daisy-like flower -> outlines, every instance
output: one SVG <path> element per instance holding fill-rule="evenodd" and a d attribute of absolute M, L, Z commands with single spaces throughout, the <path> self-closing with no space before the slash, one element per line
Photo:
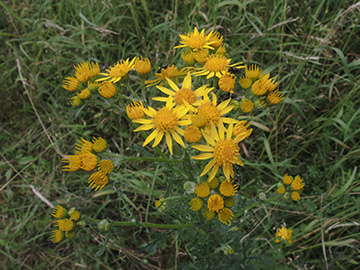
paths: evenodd
<path fill-rule="evenodd" d="M 110 81 L 106 81 L 99 84 L 98 91 L 100 94 L 101 95 L 106 98 L 110 98 L 114 96 L 116 93 L 116 88 L 114 84 Z"/>
<path fill-rule="evenodd" d="M 113 83 L 115 83 L 119 81 L 127 75 L 129 71 L 133 69 L 135 67 L 135 63 L 136 57 L 135 57 L 130 61 L 128 57 L 126 60 L 122 60 L 117 63 L 113 66 L 107 69 L 106 70 L 107 73 L 98 73 L 101 75 L 106 76 L 95 81 L 103 81 L 108 80 Z"/>
<path fill-rule="evenodd" d="M 203 206 L 204 205 L 202 200 L 198 198 L 196 198 L 192 199 L 189 203 L 190 207 L 190 209 L 194 211 L 198 211 L 201 210 L 201 209 Z"/>
<path fill-rule="evenodd" d="M 132 121 L 139 124 L 143 124 L 133 131 L 135 132 L 143 130 L 147 130 L 154 129 L 154 131 L 148 136 L 143 144 L 143 147 L 154 140 L 152 147 L 156 147 L 161 141 L 164 135 L 171 155 L 173 154 L 173 147 L 172 137 L 180 145 L 185 148 L 185 144 L 179 135 L 184 135 L 184 130 L 179 127 L 182 126 L 186 126 L 191 124 L 191 119 L 186 119 L 186 115 L 190 107 L 180 106 L 175 107 L 177 108 L 173 108 L 174 104 L 168 104 L 157 111 L 151 107 L 148 109 L 144 108 L 144 113 L 151 118 L 149 119 L 137 119 Z"/>
<path fill-rule="evenodd" d="M 217 32 L 213 32 L 213 33 L 210 38 L 209 41 L 211 42 L 211 46 L 214 48 L 217 48 L 221 46 L 224 40 L 223 36 L 221 36 L 221 34 Z"/>
<path fill-rule="evenodd" d="M 288 229 L 284 226 L 283 226 L 279 229 L 278 230 L 275 235 L 277 239 L 280 238 L 283 240 L 287 240 L 289 244 L 290 242 L 291 244 L 291 239 L 293 231 L 292 229 Z M 275 241 L 278 242 L 280 241 Z"/>
<path fill-rule="evenodd" d="M 202 114 L 193 114 L 191 111 L 190 114 L 192 125 L 199 128 L 204 126 L 207 122 L 207 118 L 206 115 Z"/>
<path fill-rule="evenodd" d="M 77 141 L 79 142 L 75 144 L 75 154 L 82 154 L 87 153 L 92 151 L 93 144 L 92 143 L 88 141 L 83 138 Z"/>
<path fill-rule="evenodd" d="M 300 192 L 296 191 L 295 191 L 291 193 L 291 198 L 295 201 L 299 201 L 300 199 Z"/>
<path fill-rule="evenodd" d="M 248 67 L 247 65 L 245 68 L 245 77 L 249 78 L 250 79 L 254 79 L 258 78 L 259 74 L 260 74 L 259 67 L 258 65 L 252 65 Z"/>
<path fill-rule="evenodd" d="M 227 59 L 224 55 L 218 54 L 212 54 L 214 55 L 209 55 L 203 67 L 197 69 L 198 71 L 193 73 L 193 75 L 198 76 L 206 76 L 207 79 L 211 78 L 215 76 L 219 78 L 228 71 L 229 67 L 242 68 L 245 66 L 241 66 L 242 62 L 240 62 L 233 64 L 229 64 L 231 63 L 231 59 Z"/>
<path fill-rule="evenodd" d="M 208 50 L 198 50 L 200 51 L 192 52 L 192 54 L 194 58 L 199 64 L 203 65 L 205 63 L 208 56 L 209 55 Z"/>
<path fill-rule="evenodd" d="M 252 85 L 252 81 L 251 79 L 246 77 L 247 76 L 244 76 L 240 78 L 239 83 L 240 84 L 242 88 L 246 89 L 250 87 Z"/>
<path fill-rule="evenodd" d="M 212 212 L 209 208 L 206 208 L 204 212 L 204 215 L 207 220 L 210 220 L 214 218 L 216 214 L 213 210 Z"/>
<path fill-rule="evenodd" d="M 287 174 L 289 173 L 286 173 L 283 178 L 283 181 L 285 185 L 290 185 L 293 180 L 293 178 L 292 177 Z"/>
<path fill-rule="evenodd" d="M 231 220 L 233 216 L 233 214 L 231 210 L 227 208 L 226 209 L 225 207 L 220 210 L 219 209 L 218 216 L 219 220 L 223 223 L 227 225 L 231 224 Z"/>
<path fill-rule="evenodd" d="M 138 102 L 134 102 L 136 101 L 132 100 L 132 104 L 127 105 L 126 110 L 128 117 L 132 120 L 141 119 L 139 118 L 144 118 L 145 114 L 143 110 L 144 108 L 144 107 L 141 100 Z"/>
<path fill-rule="evenodd" d="M 90 70 L 89 63 L 84 61 L 85 62 L 79 63 L 80 64 L 74 66 L 75 70 L 75 75 L 76 79 L 83 83 L 90 79 L 89 72 Z"/>
<path fill-rule="evenodd" d="M 87 88 L 83 89 L 80 93 L 76 93 L 78 97 L 80 97 L 82 99 L 86 99 L 90 97 L 91 93 L 89 89 Z"/>
<path fill-rule="evenodd" d="M 151 70 L 151 64 L 149 59 L 147 58 L 143 59 L 143 57 L 136 57 L 135 64 L 135 69 L 138 74 L 143 75 L 144 75 L 150 72 Z"/>
<path fill-rule="evenodd" d="M 101 160 L 98 165 L 98 167 L 99 171 L 103 172 L 104 174 L 108 174 L 113 171 L 114 166 L 113 162 L 109 160 Z"/>
<path fill-rule="evenodd" d="M 285 187 L 281 186 L 279 188 L 278 186 L 277 192 L 278 194 L 283 195 L 284 194 L 286 190 Z"/>
<path fill-rule="evenodd" d="M 70 209 L 69 214 L 71 219 L 75 221 L 79 220 L 81 216 L 80 212 L 75 210 L 71 211 Z"/>
<path fill-rule="evenodd" d="M 180 39 L 182 40 L 179 42 L 183 44 L 175 47 L 173 49 L 187 47 L 193 49 L 191 50 L 196 51 L 204 49 L 211 49 L 212 51 L 213 47 L 211 45 L 217 41 L 209 41 L 213 34 L 213 31 L 211 32 L 207 35 L 205 35 L 205 29 L 203 29 L 200 34 L 195 26 L 194 32 L 188 33 L 185 35 L 179 35 Z"/>
<path fill-rule="evenodd" d="M 70 231 L 74 228 L 74 224 L 75 225 L 73 221 L 67 218 L 63 218 L 65 219 L 61 219 L 54 221 L 55 226 L 56 226 L 57 228 L 58 226 L 61 231 Z"/>
<path fill-rule="evenodd" d="M 59 205 L 56 206 L 56 207 L 52 209 L 52 216 L 59 219 L 64 218 L 66 217 L 68 213 L 66 209 Z"/>
<path fill-rule="evenodd" d="M 250 100 L 245 98 L 241 101 L 241 108 L 243 112 L 248 113 L 252 111 L 254 107 L 254 103 Z"/>
<path fill-rule="evenodd" d="M 214 194 L 210 196 L 207 202 L 208 207 L 210 211 L 217 212 L 223 208 L 224 208 L 224 202 L 223 198 L 219 195 L 218 194 Z"/>
<path fill-rule="evenodd" d="M 93 137 L 92 144 L 93 142 L 92 148 L 97 152 L 102 152 L 106 149 L 107 145 L 106 140 L 101 137 Z"/>
<path fill-rule="evenodd" d="M 201 103 L 200 98 L 208 94 L 213 88 L 208 88 L 207 89 L 208 85 L 200 86 L 197 90 L 193 91 L 192 88 L 192 81 L 191 76 L 189 71 L 183 81 L 181 89 L 177 86 L 174 82 L 167 78 L 166 79 L 171 89 L 166 88 L 162 86 L 156 86 L 159 90 L 168 95 L 168 97 L 154 97 L 153 100 L 162 102 L 166 102 L 167 106 L 174 102 L 178 105 L 182 105 L 191 106 L 191 109 L 194 110 L 194 106 L 198 107 Z"/>
<path fill-rule="evenodd" d="M 229 197 L 225 199 L 224 198 L 224 203 L 225 207 L 231 208 L 230 207 L 234 206 L 235 202 L 235 198 L 233 197 Z"/>
<path fill-rule="evenodd" d="M 201 138 L 202 136 L 201 132 L 199 128 L 194 126 L 187 126 L 184 131 L 184 137 L 186 141 L 190 143 L 194 143 L 198 142 Z"/>
<path fill-rule="evenodd" d="M 50 238 L 51 242 L 56 243 L 57 243 L 63 240 L 64 238 L 64 232 L 60 230 L 55 230 L 51 232 L 51 236 Z"/>
<path fill-rule="evenodd" d="M 62 163 L 63 162 L 69 163 L 65 166 L 63 166 L 62 170 L 65 171 L 76 171 L 80 169 L 81 167 L 81 156 L 79 155 L 69 155 L 62 159 Z"/>
<path fill-rule="evenodd" d="M 82 154 L 81 155 L 81 164 L 80 168 L 84 170 L 89 171 L 93 170 L 96 166 L 98 162 L 97 156 L 89 152 L 88 153 Z"/>
<path fill-rule="evenodd" d="M 235 84 L 236 76 L 228 72 L 227 73 L 226 73 L 220 78 L 218 84 L 220 89 L 226 92 L 234 93 L 233 89 Z"/>
<path fill-rule="evenodd" d="M 301 179 L 299 175 L 297 175 L 294 180 L 293 180 L 291 184 L 291 188 L 296 191 L 301 191 L 303 188 L 305 184 L 303 181 L 303 179 Z"/>
<path fill-rule="evenodd" d="M 187 65 L 192 66 L 195 64 L 195 60 L 193 54 L 191 50 L 185 50 L 181 52 L 181 54 L 182 58 Z"/>
<path fill-rule="evenodd" d="M 211 132 L 209 133 L 203 131 L 203 135 L 208 144 L 209 145 L 199 145 L 191 146 L 194 148 L 205 153 L 190 158 L 198 160 L 203 160 L 212 159 L 205 167 L 203 171 L 200 176 L 204 175 L 212 168 L 210 175 L 208 178 L 208 182 L 211 182 L 215 177 L 219 167 L 222 167 L 223 172 L 227 180 L 230 181 L 230 177 L 234 177 L 233 164 L 244 165 L 239 156 L 239 152 L 240 148 L 238 144 L 247 136 L 247 133 L 245 132 L 232 139 L 233 130 L 233 126 L 234 125 L 230 124 L 225 137 L 225 133 L 226 129 L 223 127 L 219 127 L 219 133 L 216 129 L 214 125 L 211 126 Z"/>
<path fill-rule="evenodd" d="M 155 75 L 158 78 L 154 80 L 147 80 L 145 81 L 146 87 L 149 87 L 158 84 L 162 85 L 166 80 L 167 78 L 173 80 L 177 85 L 178 81 L 179 76 L 180 77 L 184 77 L 189 69 L 190 68 L 184 68 L 179 71 L 177 67 L 174 65 L 169 65 L 171 66 L 160 67 L 158 71 L 157 71 Z"/>
<path fill-rule="evenodd" d="M 75 96 L 71 98 L 71 102 L 70 102 L 72 106 L 79 106 L 81 103 L 81 98 L 77 96 Z"/>
<path fill-rule="evenodd" d="M 208 184 L 206 183 L 200 183 L 202 184 L 198 184 L 196 189 L 195 192 L 198 197 L 203 198 L 207 198 L 205 197 L 209 196 L 210 192 L 210 188 Z"/>
<path fill-rule="evenodd" d="M 67 90 L 72 92 L 76 90 L 81 90 L 78 88 L 82 87 L 82 86 L 81 82 L 74 77 L 66 77 L 63 81 L 62 87 Z"/>
<path fill-rule="evenodd" d="M 107 184 L 108 180 L 108 176 L 103 173 L 102 171 L 98 171 L 98 172 L 93 173 L 90 177 L 88 181 L 90 187 L 93 189 L 95 188 L 95 191 L 100 190 Z"/>
<path fill-rule="evenodd" d="M 217 98 L 215 94 L 211 92 L 212 96 L 212 100 L 211 102 L 208 96 L 209 95 L 205 95 L 201 103 L 197 109 L 198 116 L 199 115 L 201 115 L 206 117 L 206 124 L 208 128 L 210 128 L 212 122 L 215 126 L 219 126 L 224 124 L 222 123 L 232 123 L 237 122 L 237 121 L 231 118 L 221 117 L 224 115 L 229 112 L 233 109 L 233 105 L 228 105 L 231 101 L 231 99 L 226 100 L 221 103 L 217 105 Z"/>
<path fill-rule="evenodd" d="M 267 97 L 268 102 L 269 102 L 274 105 L 278 104 L 278 103 L 284 99 L 283 97 L 283 93 L 281 93 L 278 91 L 272 91 L 274 92 L 270 92 Z"/>
<path fill-rule="evenodd" d="M 234 196 L 236 193 L 238 188 L 236 184 L 231 184 L 234 182 L 224 181 L 220 186 L 220 193 L 225 196 L 227 197 Z"/>
<path fill-rule="evenodd" d="M 244 138 L 244 139 L 250 136 L 253 130 L 252 128 L 250 129 L 248 129 L 250 125 L 251 124 L 246 124 L 247 122 L 248 121 L 244 120 L 239 122 L 234 126 L 234 128 L 233 132 L 235 137 L 245 132 L 246 134 L 247 132 L 247 137 Z"/>

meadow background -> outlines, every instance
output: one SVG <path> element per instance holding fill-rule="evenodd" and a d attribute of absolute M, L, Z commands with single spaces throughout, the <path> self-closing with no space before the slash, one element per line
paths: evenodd
<path fill-rule="evenodd" d="M 274 186 L 286 172 L 293 176 L 300 174 L 306 184 L 300 203 L 289 205 L 283 201 L 270 204 L 260 204 L 252 212 L 242 233 L 252 240 L 251 248 L 243 252 L 260 259 L 265 251 L 272 262 L 267 266 L 277 269 L 360 269 L 360 198 L 359 172 L 360 156 L 360 2 L 344 0 L 302 1 L 281 0 L 275 1 L 59 1 L 1 1 L 0 32 L 1 131 L 0 190 L 0 266 L 5 269 L 181 269 L 179 262 L 192 262 L 193 258 L 187 257 L 186 244 L 170 235 L 168 240 L 150 250 L 145 248 L 159 230 L 130 227 L 113 231 L 105 249 L 103 233 L 95 228 L 85 228 L 71 241 L 55 244 L 49 241 L 52 224 L 51 209 L 34 192 L 31 186 L 55 205 L 61 203 L 75 206 L 83 213 L 92 217 L 120 220 L 127 210 L 121 209 L 110 184 L 100 193 L 90 192 L 86 184 L 87 175 L 62 172 L 61 155 L 71 153 L 75 141 L 81 137 L 103 136 L 112 150 L 135 157 L 140 149 L 133 146 L 142 142 L 123 115 L 119 114 L 110 107 L 71 107 L 69 91 L 62 89 L 62 79 L 73 73 L 73 65 L 85 60 L 98 61 L 101 67 L 110 66 L 119 60 L 142 55 L 150 58 L 154 71 L 165 64 L 181 64 L 180 50 L 172 50 L 180 41 L 178 35 L 192 31 L 194 27 L 216 30 L 224 36 L 229 54 L 234 62 L 242 61 L 246 64 L 258 64 L 278 78 L 280 90 L 285 93 L 285 100 L 273 108 L 263 110 L 252 118 L 254 132 L 243 145 L 245 164 L 241 194 L 255 200 L 261 190 L 269 196 L 275 192 Z M 140 217 L 151 215 L 159 224 L 163 220 L 153 207 L 154 198 L 164 194 L 167 185 L 161 168 L 134 162 L 123 164 L 110 180 L 121 186 L 134 212 Z M 274 242 L 275 229 L 283 222 L 294 228 L 295 243 L 280 249 Z M 243 269 L 240 261 L 225 255 L 217 269 L 222 268 L 224 263 L 234 261 L 233 269 Z M 242 93 L 235 93 L 232 98 L 239 99 Z M 179 193 L 183 192 L 180 186 L 174 189 Z"/>

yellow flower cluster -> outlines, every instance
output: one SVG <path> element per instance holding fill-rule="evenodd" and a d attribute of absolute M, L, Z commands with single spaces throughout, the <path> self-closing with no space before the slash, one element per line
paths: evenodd
<path fill-rule="evenodd" d="M 56 229 L 52 231 L 50 240 L 54 243 L 57 243 L 61 241 L 66 237 L 66 238 L 71 239 L 75 236 L 75 221 L 79 221 L 80 217 L 80 212 L 73 208 L 68 211 L 66 209 L 59 205 L 57 205 L 52 211 L 52 216 L 58 219 L 54 222 Z"/>
<path fill-rule="evenodd" d="M 280 239 L 283 240 L 287 241 L 289 244 L 292 243 L 291 237 L 292 237 L 293 230 L 292 229 L 288 229 L 284 226 L 283 226 L 276 232 L 275 236 L 276 236 L 275 242 L 278 243 L 280 242 Z"/>
<path fill-rule="evenodd" d="M 285 199 L 289 200 L 290 198 L 295 201 L 299 201 L 300 199 L 300 194 L 303 190 L 305 184 L 298 174 L 295 178 L 294 180 L 292 176 L 290 176 L 286 173 L 283 178 L 283 183 L 278 183 L 278 187 L 277 190 L 278 194 L 283 195 Z M 290 191 L 286 191 L 287 188 Z"/>
<path fill-rule="evenodd" d="M 98 154 L 105 151 L 107 147 L 107 142 L 101 137 L 95 138 L 90 142 L 82 138 L 78 142 L 75 146 L 75 155 L 69 155 L 62 159 L 62 163 L 63 162 L 68 164 L 63 166 L 63 171 L 76 171 L 82 169 L 88 171 L 92 171 L 98 166 L 98 171 L 93 173 L 90 177 L 88 181 L 91 188 L 95 188 L 95 190 L 101 189 L 105 186 L 108 181 L 108 174 L 113 171 L 114 165 L 111 160 L 105 159 L 101 160 L 94 152 Z"/>
<path fill-rule="evenodd" d="M 203 214 L 207 220 L 211 220 L 217 215 L 220 221 L 225 224 L 230 224 L 233 216 L 233 212 L 229 209 L 234 206 L 235 202 L 235 196 L 238 190 L 237 185 L 232 182 L 224 181 L 220 184 L 219 180 L 215 177 L 212 182 L 208 183 L 203 183 L 197 184 L 195 191 L 196 197 L 192 199 L 189 203 L 191 210 L 195 211 L 199 211 L 204 208 Z"/>

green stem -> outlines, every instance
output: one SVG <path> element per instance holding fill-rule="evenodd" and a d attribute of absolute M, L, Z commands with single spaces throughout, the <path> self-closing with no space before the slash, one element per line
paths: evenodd
<path fill-rule="evenodd" d="M 136 226 L 141 226 L 150 228 L 169 229 L 177 229 L 193 227 L 195 225 L 194 223 L 182 224 L 160 224 L 145 222 L 137 222 L 117 221 L 110 221 L 110 226 L 114 227 L 115 226 L 123 227 Z M 103 220 L 97 219 L 89 219 L 89 222 L 99 223 Z"/>

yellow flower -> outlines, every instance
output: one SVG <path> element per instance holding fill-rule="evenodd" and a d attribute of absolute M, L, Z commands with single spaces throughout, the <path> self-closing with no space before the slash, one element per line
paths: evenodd
<path fill-rule="evenodd" d="M 110 81 L 106 81 L 99 84 L 98 91 L 102 96 L 106 98 L 110 98 L 114 96 L 116 93 L 116 88 L 114 84 Z"/>
<path fill-rule="evenodd" d="M 139 118 L 144 118 L 145 114 L 143 110 L 144 108 L 144 107 L 141 100 L 138 102 L 134 102 L 136 101 L 132 100 L 132 104 L 127 105 L 126 109 L 128 117 L 132 120 L 141 119 Z"/>
<path fill-rule="evenodd" d="M 82 85 L 76 78 L 72 77 L 66 77 L 63 81 L 62 87 L 67 90 L 72 92 L 79 89 L 78 88 L 79 86 L 81 87 Z"/>
<path fill-rule="evenodd" d="M 196 189 L 195 190 L 196 195 L 201 198 L 207 198 L 205 197 L 209 196 L 210 192 L 210 188 L 207 183 L 200 183 L 202 184 L 198 184 Z"/>
<path fill-rule="evenodd" d="M 233 181 L 232 182 L 228 181 L 224 181 L 220 186 L 220 193 L 225 196 L 227 197 L 234 196 L 236 194 L 237 190 L 237 186 L 236 184 L 232 185 Z"/>
<path fill-rule="evenodd" d="M 115 83 L 119 81 L 127 75 L 129 71 L 133 69 L 135 67 L 135 63 L 136 57 L 129 61 L 129 58 L 125 60 L 122 60 L 117 63 L 113 66 L 106 70 L 107 73 L 100 73 L 100 75 L 106 76 L 97 80 L 95 81 L 103 81 L 108 80 L 113 83 Z"/>
<path fill-rule="evenodd" d="M 161 205 L 163 203 L 159 200 L 156 200 L 158 201 L 155 201 L 155 205 L 158 209 Z"/>
<path fill-rule="evenodd" d="M 216 54 L 218 54 L 225 55 L 226 53 L 226 48 L 224 44 L 222 45 L 217 49 Z M 229 70 L 230 72 L 230 69 Z"/>
<path fill-rule="evenodd" d="M 225 123 L 232 123 L 237 122 L 237 121 L 231 118 L 221 117 L 224 115 L 229 112 L 233 109 L 233 105 L 228 106 L 228 105 L 231 101 L 231 99 L 226 100 L 221 103 L 217 106 L 217 98 L 215 94 L 211 92 L 213 98 L 212 103 L 207 95 L 205 95 L 201 103 L 197 109 L 198 116 L 199 115 L 201 115 L 206 117 L 206 124 L 208 128 L 210 128 L 212 123 L 216 126 L 222 126 L 224 122 Z"/>
<path fill-rule="evenodd" d="M 224 202 L 223 198 L 219 195 L 218 194 L 214 194 L 210 196 L 207 202 L 208 207 L 210 211 L 217 212 L 223 208 L 224 206 Z"/>
<path fill-rule="evenodd" d="M 192 88 L 192 81 L 191 76 L 189 71 L 183 81 L 181 89 L 172 81 L 168 78 L 167 81 L 171 89 L 166 88 L 162 86 L 156 86 L 159 90 L 168 95 L 168 97 L 154 97 L 153 100 L 162 102 L 166 102 L 167 106 L 175 101 L 176 104 L 180 105 L 184 105 L 188 107 L 190 106 L 193 111 L 193 106 L 200 106 L 201 102 L 200 98 L 208 94 L 213 88 L 208 88 L 207 89 L 208 85 L 200 86 L 197 90 L 193 91 Z"/>
<path fill-rule="evenodd" d="M 69 231 L 65 232 L 65 234 L 66 238 L 70 239 L 74 238 L 75 234 L 75 231 Z"/>
<path fill-rule="evenodd" d="M 92 151 L 93 144 L 90 142 L 82 138 L 81 139 L 77 141 L 79 142 L 75 144 L 75 154 L 82 154 L 87 153 Z"/>
<path fill-rule="evenodd" d="M 263 95 L 267 92 L 266 85 L 260 78 L 259 80 L 255 81 L 254 84 L 253 83 L 251 90 L 252 88 L 252 93 L 255 95 L 259 96 Z"/>
<path fill-rule="evenodd" d="M 173 154 L 172 137 L 180 145 L 185 148 L 185 144 L 179 135 L 184 135 L 184 130 L 181 129 L 180 126 L 186 126 L 191 124 L 191 120 L 185 118 L 189 108 L 184 106 L 179 106 L 173 109 L 173 104 L 168 104 L 164 107 L 157 111 L 150 107 L 148 109 L 144 108 L 145 115 L 149 115 L 150 119 L 140 119 L 132 120 L 136 123 L 143 124 L 133 131 L 135 132 L 143 130 L 147 130 L 154 129 L 154 131 L 148 136 L 143 144 L 143 147 L 155 139 L 153 146 L 151 147 L 156 147 L 161 141 L 165 133 L 166 142 L 168 146 L 171 155 Z"/>
<path fill-rule="evenodd" d="M 233 89 L 234 87 L 236 78 L 235 75 L 232 74 L 228 72 L 221 76 L 221 77 L 219 80 L 218 84 L 221 90 L 225 91 L 226 92 L 234 93 Z"/>
<path fill-rule="evenodd" d="M 178 78 L 180 77 L 184 77 L 189 69 L 190 68 L 184 68 L 179 71 L 177 67 L 175 65 L 167 66 L 167 65 L 164 67 L 160 67 L 158 71 L 157 71 L 155 75 L 158 78 L 154 80 L 147 80 L 145 81 L 146 87 L 149 87 L 158 84 L 162 85 L 167 80 L 165 79 L 175 80 L 175 83 L 178 83 Z"/>
<path fill-rule="evenodd" d="M 89 171 L 93 170 L 96 166 L 98 161 L 97 156 L 89 152 L 81 155 L 81 169 L 88 171 Z"/>
<path fill-rule="evenodd" d="M 235 137 L 243 133 L 245 133 L 248 135 L 243 139 L 245 139 L 250 136 L 253 130 L 252 128 L 250 129 L 248 129 L 250 125 L 251 124 L 247 124 L 246 126 L 247 121 L 245 120 L 238 122 L 234 127 L 234 128 L 233 132 Z"/>
<path fill-rule="evenodd" d="M 283 93 L 281 93 L 278 91 L 273 91 L 268 94 L 267 99 L 271 104 L 275 105 L 277 104 L 284 99 L 283 97 Z"/>
<path fill-rule="evenodd" d="M 199 64 L 203 65 L 205 63 L 208 56 L 209 55 L 208 50 L 198 50 L 200 51 L 192 52 L 193 57 Z"/>
<path fill-rule="evenodd" d="M 212 212 L 209 208 L 206 208 L 204 212 L 204 215 L 207 220 L 210 220 L 214 218 L 216 214 L 213 210 Z"/>
<path fill-rule="evenodd" d="M 296 191 L 295 191 L 291 193 L 291 198 L 295 201 L 299 201 L 300 199 L 300 192 Z"/>
<path fill-rule="evenodd" d="M 62 162 L 66 162 L 69 164 L 65 166 L 63 166 L 62 170 L 65 171 L 76 171 L 80 169 L 81 167 L 81 159 L 80 155 L 69 155 L 62 159 Z"/>
<path fill-rule="evenodd" d="M 209 40 L 211 42 L 211 46 L 215 48 L 217 48 L 221 46 L 224 40 L 223 36 L 221 36 L 221 34 L 217 32 L 214 32 L 211 36 Z"/>
<path fill-rule="evenodd" d="M 219 133 L 216 129 L 214 125 L 211 126 L 211 133 L 209 134 L 203 131 L 203 135 L 208 144 L 209 145 L 196 145 L 192 147 L 205 153 L 190 158 L 200 160 L 212 159 L 205 167 L 203 171 L 200 176 L 204 175 L 212 168 L 208 181 L 209 183 L 215 177 L 219 167 L 222 167 L 223 172 L 225 176 L 228 181 L 230 180 L 230 176 L 234 178 L 233 164 L 244 165 L 239 156 L 240 147 L 238 146 L 239 142 L 243 140 L 248 134 L 245 132 L 232 139 L 233 128 L 233 124 L 230 124 L 225 138 L 225 128 L 219 128 Z"/>
<path fill-rule="evenodd" d="M 193 73 L 193 75 L 198 76 L 203 76 L 207 75 L 207 79 L 211 78 L 215 76 L 219 78 L 224 74 L 227 72 L 229 67 L 242 68 L 245 66 L 241 66 L 242 62 L 239 62 L 234 64 L 230 64 L 231 60 L 232 59 L 227 59 L 224 55 L 216 54 L 212 54 L 214 55 L 209 55 L 203 67 L 202 68 L 198 68 L 199 71 Z"/>
<path fill-rule="evenodd" d="M 94 173 L 93 173 L 88 180 L 89 185 L 92 189 L 96 188 L 95 191 L 100 190 L 107 184 L 108 180 L 108 176 L 106 176 L 103 172 L 99 171 Z"/>
<path fill-rule="evenodd" d="M 292 229 L 288 229 L 284 226 L 282 226 L 279 230 L 278 228 L 278 233 L 277 231 L 275 235 L 277 238 L 281 238 L 282 240 L 286 240 L 290 243 L 291 243 L 291 239 L 293 231 Z"/>
<path fill-rule="evenodd" d="M 219 210 L 218 215 L 219 220 L 223 223 L 227 225 L 230 224 L 231 224 L 231 220 L 233 216 L 233 214 L 231 210 L 227 208 L 221 208 L 223 209 Z"/>
<path fill-rule="evenodd" d="M 278 194 L 283 195 L 285 192 L 285 187 L 281 186 L 280 187 L 279 186 L 277 190 Z"/>
<path fill-rule="evenodd" d="M 114 166 L 113 162 L 109 160 L 101 160 L 99 163 L 98 167 L 99 171 L 103 172 L 104 174 L 108 174 L 113 171 Z"/>
<path fill-rule="evenodd" d="M 293 179 L 290 175 L 289 177 L 287 173 L 286 173 L 283 178 L 283 180 L 284 184 L 289 185 L 290 185 Z"/>
<path fill-rule="evenodd" d="M 189 203 L 190 207 L 190 209 L 194 211 L 198 211 L 203 207 L 203 203 L 201 199 L 197 198 L 192 199 Z"/>
<path fill-rule="evenodd" d="M 97 76 L 100 72 L 100 70 L 99 66 L 97 62 L 88 62 L 88 68 L 89 66 L 88 74 L 90 78 Z"/>
<path fill-rule="evenodd" d="M 250 87 L 252 84 L 252 80 L 248 78 L 245 76 L 244 76 L 239 80 L 239 84 L 240 84 L 242 88 L 246 89 Z"/>
<path fill-rule="evenodd" d="M 248 113 L 252 111 L 254 107 L 254 105 L 252 101 L 245 98 L 241 101 L 241 108 L 243 112 Z"/>
<path fill-rule="evenodd" d="M 211 189 L 216 189 L 219 185 L 220 184 L 219 180 L 215 177 L 212 181 L 207 183 L 208 185 Z"/>
<path fill-rule="evenodd" d="M 136 57 L 135 62 L 135 69 L 138 74 L 143 75 L 144 75 L 150 72 L 151 70 L 151 64 L 149 59 L 147 58 L 143 59 L 143 57 L 139 58 L 140 57 Z"/>
<path fill-rule="evenodd" d="M 195 60 L 192 52 L 190 51 L 192 50 L 185 50 L 181 52 L 181 54 L 182 58 L 187 65 L 192 66 L 195 64 Z"/>
<path fill-rule="evenodd" d="M 75 221 L 79 220 L 81 215 L 80 216 L 80 212 L 75 210 L 76 211 L 71 212 L 70 217 L 71 219 Z"/>
<path fill-rule="evenodd" d="M 255 65 L 251 65 L 250 67 L 246 66 L 245 69 L 245 77 L 246 77 L 250 79 L 254 79 L 258 78 L 260 72 L 259 71 L 259 66 Z"/>
<path fill-rule="evenodd" d="M 58 228 L 62 231 L 70 231 L 74 228 L 74 224 L 75 225 L 73 221 L 67 218 L 63 218 L 65 219 L 59 219 L 61 220 L 54 221 L 55 225 L 55 226 L 60 227 Z"/>
<path fill-rule="evenodd" d="M 70 102 L 72 106 L 79 106 L 81 103 L 81 98 L 77 96 L 75 96 L 71 98 L 71 102 Z"/>
<path fill-rule="evenodd" d="M 59 205 L 56 206 L 56 207 L 52 209 L 52 216 L 59 219 L 64 218 L 66 217 L 68 212 L 67 211 L 66 209 Z"/>
<path fill-rule="evenodd" d="M 198 142 L 201 138 L 202 135 L 200 129 L 198 127 L 192 126 L 187 126 L 184 131 L 184 137 L 186 141 L 190 143 L 194 143 Z"/>
<path fill-rule="evenodd" d="M 210 42 L 210 38 L 212 37 L 213 33 L 213 31 L 209 33 L 209 34 L 205 36 L 204 29 L 203 29 L 200 34 L 195 26 L 194 32 L 188 33 L 185 35 L 178 35 L 181 39 L 180 43 L 182 43 L 183 44 L 175 47 L 173 49 L 187 47 L 192 49 L 193 51 L 197 51 L 203 49 L 213 49 L 212 44 L 216 42 L 217 41 L 214 41 Z"/>
<path fill-rule="evenodd" d="M 80 64 L 74 66 L 75 70 L 75 75 L 76 79 L 83 83 L 84 82 L 85 82 L 90 79 L 89 72 L 90 70 L 89 63 L 84 61 L 85 62 L 79 63 Z"/>
<path fill-rule="evenodd" d="M 291 188 L 296 191 L 298 191 L 302 190 L 305 184 L 304 182 L 303 184 L 303 179 L 301 179 L 299 175 L 297 175 L 294 180 L 293 180 L 291 184 Z"/>
<path fill-rule="evenodd" d="M 207 119 L 206 115 L 202 114 L 193 114 L 192 112 L 190 113 L 192 125 L 199 128 L 203 126 L 207 123 Z"/>
<path fill-rule="evenodd" d="M 93 137 L 92 144 L 93 142 L 93 150 L 95 150 L 97 152 L 102 152 L 106 149 L 107 145 L 106 141 L 101 137 L 96 137 L 98 138 Z"/>
<path fill-rule="evenodd" d="M 235 202 L 235 198 L 233 197 L 229 197 L 224 200 L 224 205 L 229 208 L 233 206 L 234 206 Z"/>
<path fill-rule="evenodd" d="M 57 243 L 63 240 L 64 238 L 64 232 L 60 230 L 55 230 L 51 232 L 51 236 L 50 238 L 51 242 L 56 243 Z"/>
<path fill-rule="evenodd" d="M 87 88 L 83 89 L 80 93 L 81 94 L 77 93 L 76 93 L 78 97 L 82 99 L 86 99 L 90 97 L 91 93 L 89 89 Z"/>

